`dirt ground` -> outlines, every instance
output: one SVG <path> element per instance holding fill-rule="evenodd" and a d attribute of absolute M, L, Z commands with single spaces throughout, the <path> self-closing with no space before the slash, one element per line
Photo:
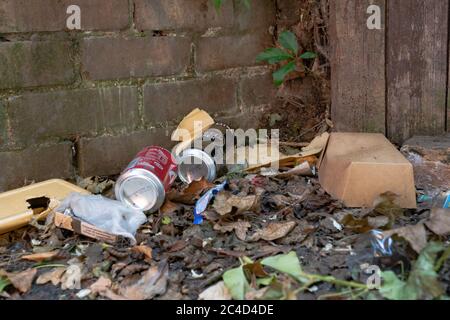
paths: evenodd
<path fill-rule="evenodd" d="M 204 181 L 195 182 L 186 188 L 179 185 L 168 194 L 168 199 L 158 214 L 148 215 L 148 222 L 141 227 L 136 235 L 137 245 L 131 248 L 126 244 L 111 246 L 55 227 L 49 220 L 37 228 L 31 226 L 0 236 L 0 299 L 198 299 L 200 294 L 208 288 L 215 298 L 231 298 L 230 293 L 221 283 L 225 272 L 242 265 L 247 283 L 243 286 L 246 299 L 381 299 L 389 295 L 365 288 L 371 273 L 363 272 L 368 265 L 378 266 L 383 272 L 391 271 L 408 284 L 408 278 L 416 277 L 413 290 L 417 290 L 419 298 L 438 298 L 449 294 L 450 264 L 441 250 L 435 252 L 441 257 L 438 273 L 427 280 L 436 283 L 434 288 L 428 283 L 417 281 L 421 276 L 417 267 L 418 253 L 414 250 L 421 241 L 421 232 L 415 229 L 422 222 L 431 227 L 430 210 L 422 208 L 415 210 L 403 210 L 395 206 L 390 195 L 384 195 L 377 207 L 370 209 L 347 209 L 339 202 L 332 199 L 323 191 L 315 178 L 293 176 L 285 179 L 251 175 L 231 178 L 227 189 L 219 194 L 205 214 L 205 221 L 200 225 L 193 225 L 193 203 L 212 185 Z M 295 252 L 304 275 L 313 275 L 305 282 L 287 272 L 274 272 L 262 259 Z M 380 255 L 375 252 L 368 231 L 372 229 L 389 230 L 402 227 L 414 228 L 400 233 L 403 237 L 393 237 L 392 254 Z M 88 188 L 102 190 L 105 195 L 111 195 L 111 182 L 105 178 L 94 178 Z M 437 235 L 428 228 L 424 228 L 426 244 L 448 243 L 449 238 Z M 34 261 L 24 260 L 25 255 L 48 252 L 57 254 L 36 257 Z M 239 280 L 234 279 L 234 288 L 240 288 Z M 234 199 L 232 206 L 226 206 L 230 199 Z M 205 292 L 201 298 L 210 298 Z"/>

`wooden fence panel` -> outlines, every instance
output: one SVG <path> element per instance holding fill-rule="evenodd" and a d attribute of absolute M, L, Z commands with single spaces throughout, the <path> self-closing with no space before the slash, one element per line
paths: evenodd
<path fill-rule="evenodd" d="M 450 101 L 450 97 L 449 46 L 449 0 L 330 0 L 330 29 L 332 81 L 332 118 L 338 131 L 384 132 L 393 141 L 399 144 L 413 135 L 439 135 L 450 129 Z M 369 30 L 366 25 L 368 15 L 367 8 L 372 4 L 380 6 L 383 17 L 382 30 Z"/>
<path fill-rule="evenodd" d="M 416 134 L 437 135 L 445 132 L 446 94 L 447 89 L 448 37 L 448 0 L 397 0 L 388 2 L 387 69 L 388 101 L 387 110 L 387 128 L 389 139 L 399 143 Z"/>
<path fill-rule="evenodd" d="M 332 73 L 331 77 L 332 89 L 332 118 L 338 131 L 360 131 L 385 133 L 385 92 L 385 30 L 384 26 L 385 10 L 385 0 L 330 0 L 330 27 L 331 61 Z M 369 16 L 366 9 L 373 4 L 381 6 L 382 20 L 382 30 L 368 30 L 367 25 L 367 20 Z"/>

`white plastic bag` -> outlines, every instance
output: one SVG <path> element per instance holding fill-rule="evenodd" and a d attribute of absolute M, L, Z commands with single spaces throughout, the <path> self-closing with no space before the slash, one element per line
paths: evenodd
<path fill-rule="evenodd" d="M 143 212 L 132 208 L 125 205 L 119 201 L 109 199 L 99 195 L 84 195 L 77 193 L 72 193 L 65 199 L 57 209 L 57 211 L 80 219 L 103 230 L 113 234 L 125 237 L 131 240 L 133 246 L 136 242 L 134 236 L 139 226 L 146 222 L 147 218 Z"/>

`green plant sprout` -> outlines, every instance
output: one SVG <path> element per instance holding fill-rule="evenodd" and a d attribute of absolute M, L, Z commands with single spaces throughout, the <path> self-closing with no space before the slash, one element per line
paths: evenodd
<path fill-rule="evenodd" d="M 302 63 L 302 60 L 307 59 L 314 59 L 317 57 L 317 53 L 306 51 L 299 55 L 299 48 L 296 36 L 295 34 L 289 31 L 285 31 L 280 34 L 278 41 L 279 47 L 268 48 L 257 56 L 257 61 L 260 62 L 264 61 L 273 65 L 281 63 L 285 63 L 282 67 L 273 73 L 274 82 L 278 87 L 283 83 L 286 76 L 291 73 L 297 70 L 298 63 Z"/>

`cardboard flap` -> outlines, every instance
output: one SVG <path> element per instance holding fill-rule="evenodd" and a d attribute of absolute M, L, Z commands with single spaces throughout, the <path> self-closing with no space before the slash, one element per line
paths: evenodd
<path fill-rule="evenodd" d="M 180 123 L 176 130 L 172 133 L 171 140 L 174 141 L 181 141 L 185 142 L 193 140 L 200 136 L 203 132 L 209 128 L 215 123 L 214 120 L 206 111 L 196 108 L 183 119 Z M 201 125 L 196 130 L 195 125 L 197 124 Z"/>

